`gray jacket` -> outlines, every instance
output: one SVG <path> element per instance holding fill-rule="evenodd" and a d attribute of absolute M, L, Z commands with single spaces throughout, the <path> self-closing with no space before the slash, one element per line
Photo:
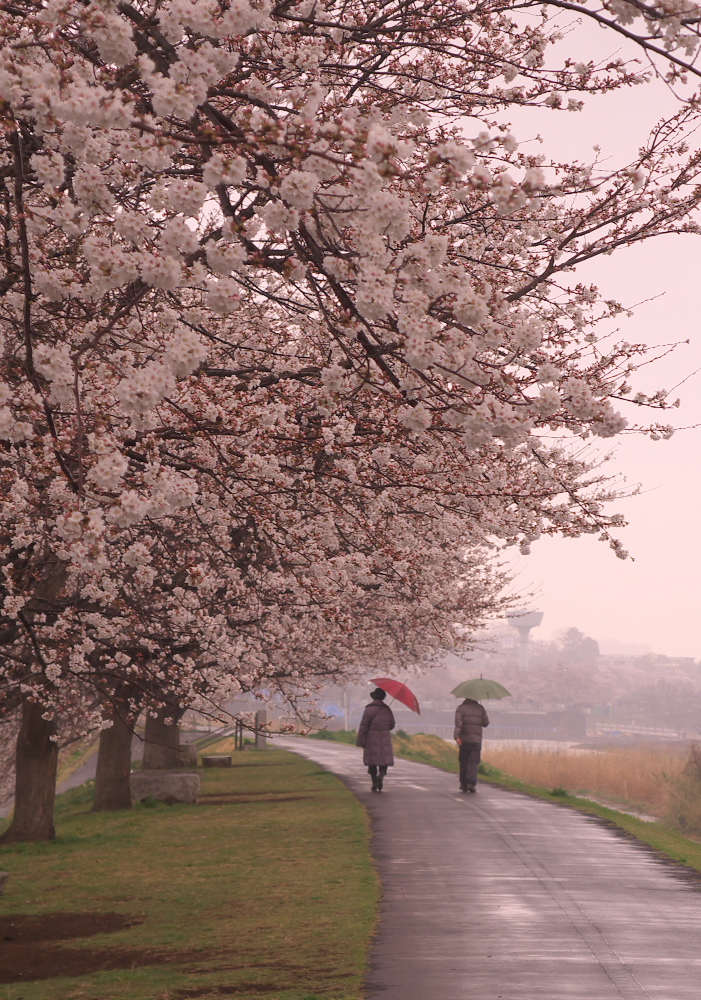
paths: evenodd
<path fill-rule="evenodd" d="M 489 725 L 489 719 L 486 711 L 480 703 L 471 699 L 466 699 L 458 707 L 455 714 L 455 721 L 454 740 L 459 739 L 463 742 L 482 743 L 483 728 Z"/>
<path fill-rule="evenodd" d="M 390 707 L 381 702 L 374 701 L 365 708 L 358 732 L 356 745 L 364 748 L 363 761 L 366 766 L 375 765 L 385 765 L 390 766 L 394 764 L 392 742 L 390 732 L 394 727 L 395 723 L 394 717 Z"/>

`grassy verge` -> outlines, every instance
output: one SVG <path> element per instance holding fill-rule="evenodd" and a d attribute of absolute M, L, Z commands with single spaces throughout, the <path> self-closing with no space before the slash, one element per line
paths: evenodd
<path fill-rule="evenodd" d="M 362 807 L 338 780 L 312 763 L 281 750 L 238 754 L 233 768 L 202 771 L 202 795 L 198 806 L 145 804 L 126 812 L 90 814 L 90 786 L 83 786 L 58 797 L 56 842 L 49 844 L 0 846 L 0 868 L 12 873 L 0 906 L 0 915 L 35 918 L 58 913 L 123 913 L 137 923 L 114 932 L 70 941 L 38 942 L 33 960 L 56 957 L 55 974 L 39 981 L 0 984 L 0 1000 L 179 1000 L 190 996 L 208 1000 L 224 994 L 254 1000 L 355 1000 L 361 995 L 367 945 L 375 917 L 378 887 L 367 844 L 367 821 Z M 68 960 L 86 966 L 79 976 L 60 975 Z M 99 956 L 109 954 L 111 963 L 125 957 L 121 968 L 104 969 Z"/>
<path fill-rule="evenodd" d="M 514 778 L 494 767 L 487 762 L 480 764 L 481 780 L 524 794 L 545 800 L 557 805 L 573 808 L 585 814 L 597 817 L 668 858 L 701 872 L 701 843 L 690 839 L 661 822 L 648 822 L 614 809 L 568 793 L 563 787 L 551 790 Z M 456 750 L 454 746 L 436 736 L 420 734 L 409 736 L 399 731 L 393 734 L 394 751 L 397 756 L 410 760 L 428 764 L 456 774 L 459 770 Z M 325 734 L 341 742 L 355 742 L 355 733 L 341 733 Z"/>

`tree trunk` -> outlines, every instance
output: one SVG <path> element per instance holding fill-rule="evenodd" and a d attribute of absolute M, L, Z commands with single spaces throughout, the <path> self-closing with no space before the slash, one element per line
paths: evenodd
<path fill-rule="evenodd" d="M 167 706 L 157 708 L 155 715 L 147 715 L 146 721 L 143 766 L 143 770 L 174 770 L 182 767 L 182 756 L 180 750 L 180 730 L 179 723 L 184 713 L 183 709 Z"/>
<path fill-rule="evenodd" d="M 14 815 L 10 826 L 0 840 L 5 843 L 39 841 L 50 841 L 56 838 L 53 818 L 58 755 L 58 745 L 56 739 L 57 725 L 55 720 L 47 720 L 42 717 L 47 709 L 41 703 L 25 701 L 22 706 L 21 722 L 16 745 L 16 771 Z"/>
<path fill-rule="evenodd" d="M 112 710 L 109 715 L 112 725 L 101 731 L 98 754 L 93 811 L 112 811 L 131 808 L 130 774 L 131 770 L 131 756 L 134 716 L 133 711 L 129 709 L 126 699 L 115 697 Z"/>

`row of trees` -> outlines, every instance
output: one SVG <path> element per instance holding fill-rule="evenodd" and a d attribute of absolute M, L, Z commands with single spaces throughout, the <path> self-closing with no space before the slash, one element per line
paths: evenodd
<path fill-rule="evenodd" d="M 663 61 L 671 84 L 692 75 L 698 23 L 682 4 L 527 5 L 497 2 L 249 0 L 14 0 L 0 5 L 0 153 L 2 230 L 0 432 L 2 461 L 0 669 L 3 713 L 19 712 L 16 809 L 9 839 L 51 838 L 58 727 L 68 717 L 74 732 L 102 727 L 97 806 L 125 805 L 130 733 L 139 712 L 174 721 L 189 706 L 208 712 L 239 692 L 277 691 L 292 701 L 367 667 L 425 665 L 454 639 L 505 608 L 504 577 L 493 555 L 511 544 L 525 552 L 542 534 L 595 532 L 623 556 L 606 503 L 615 493 L 573 442 L 614 436 L 627 428 L 620 404 L 665 409 L 666 395 L 643 396 L 630 381 L 644 346 L 599 341 L 596 326 L 622 309 L 567 277 L 580 263 L 661 233 L 697 231 L 699 155 L 687 145 L 697 111 L 693 97 L 642 143 L 637 160 L 618 170 L 554 162 L 521 150 L 502 117 L 513 106 L 577 107 L 582 96 L 643 82 L 649 74 L 621 61 L 547 64 L 546 54 L 560 36 L 547 11 L 564 6 L 594 17 Z M 669 428 L 656 422 L 646 430 L 663 437 Z"/>

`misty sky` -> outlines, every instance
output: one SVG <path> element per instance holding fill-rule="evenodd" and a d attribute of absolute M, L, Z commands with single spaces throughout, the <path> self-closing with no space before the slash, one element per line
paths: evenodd
<path fill-rule="evenodd" d="M 701 565 L 699 515 L 701 484 L 699 465 L 700 429 L 680 430 L 669 442 L 656 442 L 628 436 L 616 445 L 608 466 L 642 485 L 642 494 L 618 502 L 615 508 L 625 513 L 630 525 L 616 533 L 635 560 L 622 561 L 594 537 L 570 541 L 545 539 L 533 547 L 532 555 L 516 560 L 518 586 L 540 592 L 533 604 L 546 613 L 538 637 L 572 624 L 600 640 L 608 638 L 648 645 L 656 652 L 701 658 L 701 637 L 698 624 L 698 576 Z M 651 342 L 691 338 L 691 344 L 678 347 L 674 354 L 641 374 L 645 383 L 670 388 L 701 366 L 701 332 L 699 328 L 699 262 L 701 258 L 701 237 L 669 239 L 625 252 L 611 275 L 611 290 L 626 301 L 641 299 L 645 293 L 666 289 L 664 297 L 639 308 L 633 320 L 625 321 L 622 331 L 626 338 Z M 683 405 L 670 416 L 677 426 L 701 423 L 698 375 L 677 390 Z"/>
<path fill-rule="evenodd" d="M 698 624 L 698 575 L 701 570 L 701 546 L 699 520 L 701 428 L 679 431 L 668 443 L 628 436 L 616 443 L 600 442 L 601 453 L 613 452 L 608 468 L 643 486 L 641 495 L 619 501 L 615 508 L 625 514 L 630 524 L 616 533 L 635 560 L 623 562 L 594 537 L 575 540 L 544 539 L 533 546 L 532 555 L 513 560 L 517 589 L 537 593 L 530 605 L 546 613 L 541 627 L 532 633 L 534 638 L 548 638 L 555 630 L 573 625 L 600 641 L 611 639 L 648 646 L 655 652 L 701 659 L 701 636 Z M 577 270 L 577 278 L 597 283 L 606 297 L 616 298 L 626 306 L 638 305 L 633 319 L 621 319 L 618 325 L 622 339 L 658 344 L 689 340 L 670 356 L 638 373 L 640 389 L 670 388 L 688 379 L 674 394 L 682 399 L 682 407 L 658 418 L 679 427 L 701 423 L 701 376 L 691 374 L 701 367 L 701 236 L 664 237 Z M 615 167 L 627 161 L 658 119 L 674 110 L 675 102 L 662 83 L 588 100 L 584 113 L 526 112 L 523 120 L 514 120 L 514 132 L 521 141 L 540 132 L 548 154 L 591 161 L 593 144 L 599 145 Z M 627 417 L 645 422 L 644 413 L 625 413 Z M 650 423 L 656 419 L 655 411 L 648 411 Z"/>

